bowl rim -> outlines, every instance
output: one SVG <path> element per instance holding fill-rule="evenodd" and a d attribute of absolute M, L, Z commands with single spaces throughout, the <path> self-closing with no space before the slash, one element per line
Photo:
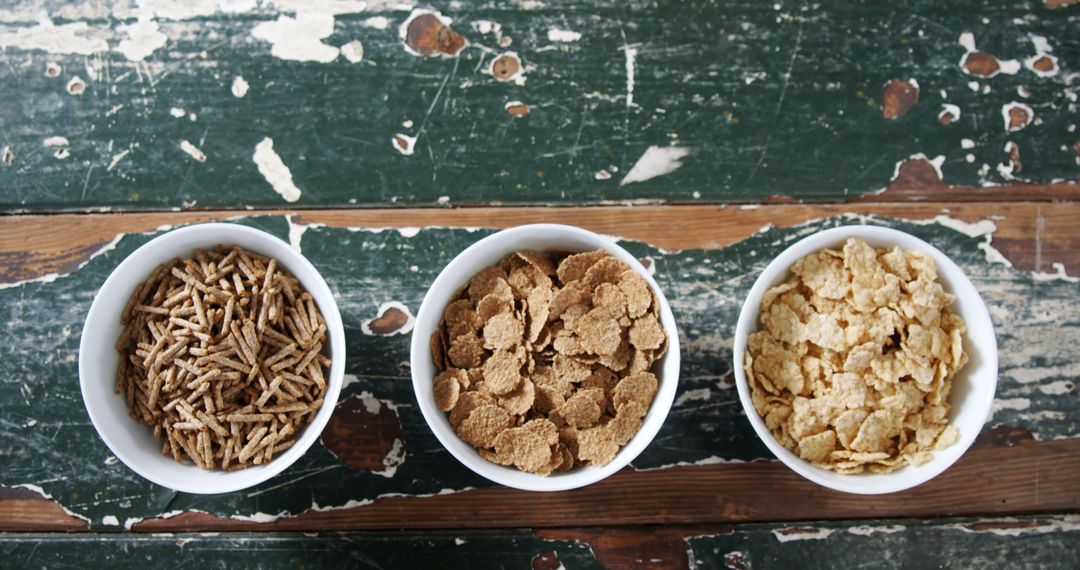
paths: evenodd
<path fill-rule="evenodd" d="M 733 339 L 733 373 L 743 412 L 758 437 L 781 462 L 801 476 L 815 483 L 837 491 L 866 495 L 894 493 L 918 486 L 938 476 L 962 457 L 982 430 L 991 412 L 999 374 L 996 336 L 986 303 L 964 271 L 948 256 L 921 238 L 898 229 L 868 224 L 852 224 L 821 230 L 800 239 L 788 246 L 760 272 L 742 304 Z M 938 451 L 930 462 L 919 467 L 909 466 L 890 474 L 840 474 L 817 467 L 793 453 L 778 442 L 753 406 L 747 379 L 743 369 L 747 339 L 759 327 L 760 301 L 766 291 L 790 275 L 790 267 L 801 257 L 842 242 L 850 237 L 884 241 L 907 250 L 916 249 L 932 256 L 939 271 L 939 280 L 948 272 L 948 292 L 957 295 L 962 293 L 975 302 L 964 317 L 967 328 L 965 347 L 976 351 L 985 362 L 984 366 L 991 371 L 992 381 L 981 391 L 973 390 L 962 404 L 973 407 L 982 419 L 977 430 L 962 430 L 959 440 L 950 446 L 958 452 L 951 458 L 941 458 Z M 972 320 L 987 332 L 989 346 L 976 346 L 971 342 Z M 950 409 L 950 418 L 955 418 L 959 405 Z M 895 476 L 905 472 L 914 474 L 905 478 Z"/>
<path fill-rule="evenodd" d="M 596 483 L 612 475 L 631 463 L 653 440 L 663 425 L 671 409 L 678 386 L 681 358 L 678 329 L 673 312 L 660 286 L 635 256 L 617 243 L 617 238 L 596 233 L 579 227 L 561 224 L 542 223 L 521 225 L 499 230 L 471 244 L 459 253 L 442 269 L 425 294 L 417 314 L 411 340 L 410 363 L 414 394 L 428 427 L 443 447 L 462 464 L 481 477 L 498 484 L 526 491 L 554 492 L 579 488 Z M 536 239 L 553 236 L 557 239 L 572 238 L 594 243 L 596 249 L 605 249 L 626 263 L 649 284 L 660 306 L 660 319 L 668 338 L 668 349 L 657 374 L 660 384 L 652 404 L 637 433 L 616 455 L 610 463 L 599 467 L 579 467 L 565 473 L 554 473 L 545 477 L 492 463 L 482 458 L 451 429 L 445 430 L 438 420 L 446 421 L 446 413 L 438 409 L 432 401 L 421 397 L 421 384 L 431 384 L 433 377 L 423 376 L 417 363 L 423 358 L 431 359 L 429 337 L 437 327 L 450 295 L 439 299 L 433 298 L 433 292 L 447 286 L 451 293 L 466 282 L 472 275 L 462 275 L 458 269 L 474 257 L 486 254 L 484 250 L 500 240 L 522 236 L 528 238 L 535 235 Z M 512 251 L 501 254 L 488 265 L 496 263 Z M 424 330 L 429 319 L 433 326 Z M 458 280 L 463 281 L 459 286 L 451 286 Z"/>
<path fill-rule="evenodd" d="M 187 225 L 168 230 L 143 244 L 126 256 L 110 273 L 98 290 L 84 320 L 78 353 L 80 390 L 83 404 L 98 435 L 117 459 L 138 475 L 160 486 L 186 493 L 207 495 L 233 492 L 258 485 L 281 473 L 302 457 L 320 436 L 336 407 L 343 381 L 346 347 L 343 322 L 333 292 L 318 269 L 303 255 L 283 240 L 263 230 L 235 223 L 211 222 Z M 87 340 L 91 325 L 113 316 L 103 314 L 104 295 L 115 287 L 125 269 L 145 259 L 154 265 L 167 262 L 157 251 L 161 246 L 191 233 L 211 233 L 222 238 L 206 245 L 226 244 L 235 236 L 244 234 L 282 249 L 290 259 L 278 259 L 294 273 L 298 266 L 311 273 L 312 283 L 301 282 L 307 290 L 322 289 L 327 302 L 316 301 L 327 323 L 327 333 L 334 358 L 327 379 L 327 389 L 322 406 L 293 446 L 264 465 L 222 473 L 212 488 L 187 483 L 181 476 L 174 481 L 160 476 L 145 468 L 119 445 L 104 427 L 107 419 L 90 403 L 89 392 L 100 388 L 90 385 L 88 363 L 95 356 L 87 354 Z M 176 463 L 175 468 L 182 470 L 200 470 L 194 465 Z M 131 418 L 131 429 L 150 429 Z"/>

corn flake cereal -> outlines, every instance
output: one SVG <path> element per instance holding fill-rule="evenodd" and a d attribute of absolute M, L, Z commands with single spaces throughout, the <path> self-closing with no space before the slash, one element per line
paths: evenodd
<path fill-rule="evenodd" d="M 750 335 L 744 364 L 755 408 L 779 443 L 819 467 L 846 474 L 891 472 L 909 464 L 921 465 L 932 459 L 932 453 L 956 442 L 960 432 L 948 421 L 951 379 L 968 361 L 962 342 L 966 328 L 961 318 L 950 310 L 954 299 L 939 283 L 933 260 L 926 254 L 898 249 L 875 249 L 860 240 L 851 237 L 840 251 L 827 249 L 802 258 L 793 265 L 790 280 L 767 291 L 761 301 L 760 330 Z M 655 344 L 653 323 L 639 318 L 630 332 L 630 342 L 640 349 Z M 614 404 L 640 405 L 636 398 L 646 388 L 636 387 L 626 396 L 621 384 L 636 378 L 628 375 L 611 391 Z"/>
<path fill-rule="evenodd" d="M 649 370 L 667 349 L 667 336 L 659 321 L 659 307 L 647 282 L 626 264 L 604 250 L 581 253 L 518 251 L 475 275 L 446 307 L 440 327 L 431 337 L 431 349 L 439 374 L 433 379 L 436 407 L 447 413 L 456 433 L 490 462 L 545 476 L 579 466 L 608 464 L 638 431 L 658 389 L 658 378 Z"/>

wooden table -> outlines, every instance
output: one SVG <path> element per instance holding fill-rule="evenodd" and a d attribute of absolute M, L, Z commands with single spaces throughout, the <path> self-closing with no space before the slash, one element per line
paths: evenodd
<path fill-rule="evenodd" d="M 208 1 L 134 9 L 122 1 L 75 5 L 22 1 L 0 8 L 0 327 L 6 347 L 0 368 L 0 545 L 7 566 L 117 565 L 410 566 L 557 568 L 843 566 L 1080 566 L 1080 342 L 1080 201 L 1080 8 L 1074 0 L 1005 0 L 987 5 L 936 0 L 899 3 L 705 1 L 590 3 L 574 0 L 433 3 L 451 22 L 391 2 Z M 684 361 L 677 400 L 662 431 L 631 467 L 585 490 L 541 495 L 496 487 L 463 468 L 433 438 L 415 404 L 409 378 L 407 329 L 362 332 L 385 302 L 397 301 L 414 313 L 430 281 L 455 254 L 495 228 L 542 221 L 569 223 L 612 235 L 653 267 L 679 322 Z M 88 422 L 77 384 L 77 347 L 84 317 L 97 289 L 124 255 L 170 227 L 215 218 L 256 226 L 289 240 L 319 268 L 340 300 L 348 341 L 347 387 L 322 440 L 282 475 L 247 491 L 207 497 L 172 492 L 141 479 L 113 457 Z M 745 421 L 733 385 L 731 343 L 736 314 L 757 272 L 789 243 L 818 229 L 851 223 L 881 224 L 917 234 L 950 255 L 971 277 L 990 308 L 999 344 L 1000 374 L 994 411 L 974 447 L 945 474 L 910 492 L 872 497 L 834 493 L 801 479 L 773 458 Z"/>

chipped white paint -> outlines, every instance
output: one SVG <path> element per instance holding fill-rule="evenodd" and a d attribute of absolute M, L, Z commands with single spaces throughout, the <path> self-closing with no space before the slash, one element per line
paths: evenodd
<path fill-rule="evenodd" d="M 281 511 L 280 513 L 274 514 L 259 512 L 249 515 L 234 514 L 229 517 L 231 519 L 259 523 L 270 523 L 282 518 L 292 515 L 287 511 Z"/>
<path fill-rule="evenodd" d="M 1080 532 L 1080 514 L 1068 514 L 1054 516 L 1040 517 L 1041 521 L 1046 523 L 1038 526 L 1026 526 L 1027 521 L 1011 517 L 978 521 L 985 527 L 980 529 L 971 528 L 971 524 L 957 523 L 947 527 L 969 533 L 988 533 L 1003 536 L 1015 537 L 1017 536 L 1058 532 Z M 1003 528 L 995 528 L 995 523 L 999 523 Z"/>
<path fill-rule="evenodd" d="M 370 336 L 388 336 L 409 334 L 415 325 L 415 317 L 407 306 L 397 301 L 389 301 L 381 304 L 377 311 L 376 317 L 366 320 L 361 323 L 361 329 L 364 334 Z M 373 332 L 370 327 L 371 323 L 383 317 L 389 309 L 395 309 L 406 315 L 406 322 L 402 327 L 387 334 Z"/>
<path fill-rule="evenodd" d="M 821 540 L 826 539 L 833 534 L 834 530 L 825 528 L 799 527 L 787 527 L 773 530 L 772 533 L 777 540 L 782 543 L 805 540 Z"/>
<path fill-rule="evenodd" d="M 391 138 L 391 145 L 403 155 L 408 156 L 413 154 L 415 150 L 416 137 L 399 133 Z"/>
<path fill-rule="evenodd" d="M 971 32 L 963 32 L 959 38 L 959 44 L 966 50 L 958 63 L 963 72 L 969 75 L 974 75 L 966 68 L 966 62 L 972 53 L 976 51 L 976 46 L 974 36 Z M 1020 62 L 1014 59 L 1008 60 L 1002 60 L 995 57 L 999 68 L 989 75 L 978 75 L 987 79 L 1002 73 L 1010 75 L 1015 75 L 1021 68 Z M 978 91 L 977 86 L 972 90 Z"/>
<path fill-rule="evenodd" d="M 43 146 L 51 148 L 57 148 L 71 146 L 69 141 L 66 137 L 60 136 L 53 136 L 47 138 L 43 140 Z"/>
<path fill-rule="evenodd" d="M 963 234 L 969 237 L 978 237 L 992 234 L 997 228 L 995 222 L 990 219 L 984 219 L 974 223 L 970 223 L 944 214 L 939 214 L 932 220 L 938 224 Z"/>
<path fill-rule="evenodd" d="M 62 71 L 62 67 L 58 64 L 54 62 L 47 62 L 46 67 L 45 76 L 53 78 L 58 77 Z"/>
<path fill-rule="evenodd" d="M 682 461 L 663 465 L 655 467 L 643 468 L 633 468 L 637 471 L 651 471 L 662 470 L 674 467 L 696 466 L 705 465 L 738 464 L 745 463 L 743 459 L 732 458 L 732 459 L 715 456 L 710 456 L 705 458 L 694 461 Z"/>
<path fill-rule="evenodd" d="M 999 264 L 1012 268 L 1012 263 L 998 250 L 992 246 L 993 234 L 998 228 L 992 219 L 984 219 L 974 223 L 970 223 L 941 213 L 929 223 L 936 223 L 970 237 L 985 237 L 985 240 L 977 244 L 977 248 L 984 252 L 985 260 L 992 264 Z M 913 223 L 928 223 L 915 221 Z"/>
<path fill-rule="evenodd" d="M 285 60 L 329 63 L 339 56 L 339 48 L 321 42 L 333 33 L 335 20 L 333 15 L 329 13 L 303 11 L 296 13 L 295 17 L 280 15 L 276 21 L 262 23 L 254 27 L 251 33 L 253 37 L 269 42 L 272 46 L 271 51 L 272 56 Z"/>
<path fill-rule="evenodd" d="M 961 110 L 959 106 L 954 104 L 944 103 L 942 105 L 942 111 L 938 115 L 939 121 L 947 115 L 951 115 L 954 123 L 959 121 L 961 117 Z"/>
<path fill-rule="evenodd" d="M 451 202 L 449 196 L 439 196 L 435 202 L 441 205 L 447 205 Z"/>
<path fill-rule="evenodd" d="M 759 71 L 757 72 L 751 72 L 744 75 L 743 80 L 747 86 L 756 81 L 766 79 L 768 73 L 764 71 Z"/>
<path fill-rule="evenodd" d="M 998 73 L 1003 73 L 1009 75 L 1014 75 L 1020 71 L 1021 67 L 1021 63 L 1017 60 L 1013 59 L 1007 60 L 1002 60 L 998 59 L 999 67 Z"/>
<path fill-rule="evenodd" d="M 1038 54 L 1036 55 L 1025 59 L 1024 66 L 1039 77 L 1043 78 L 1052 77 L 1058 75 L 1060 71 L 1060 67 L 1056 56 L 1049 54 Z M 1035 67 L 1035 62 L 1043 58 L 1045 58 L 1052 62 L 1052 68 L 1048 70 L 1041 70 Z"/>
<path fill-rule="evenodd" d="M 248 93 L 249 85 L 242 75 L 237 75 L 232 82 L 231 89 L 232 94 L 237 98 L 243 98 Z"/>
<path fill-rule="evenodd" d="M 188 141 L 186 140 L 180 140 L 179 145 L 180 149 L 198 162 L 205 162 L 207 158 L 206 154 L 200 149 Z"/>
<path fill-rule="evenodd" d="M 183 118 L 187 114 L 185 110 L 181 108 L 173 107 L 169 111 L 171 116 L 175 118 Z"/>
<path fill-rule="evenodd" d="M 414 122 L 411 120 L 406 120 L 402 122 L 402 127 L 406 129 L 410 129 L 414 126 Z"/>
<path fill-rule="evenodd" d="M 975 142 L 971 139 L 965 138 L 961 140 L 961 148 L 966 149 L 971 149 L 976 147 Z"/>
<path fill-rule="evenodd" d="M 974 37 L 973 33 L 969 32 L 963 32 L 959 37 L 958 43 L 964 48 L 966 52 L 971 52 L 976 51 L 976 46 Z"/>
<path fill-rule="evenodd" d="M 968 88 L 977 93 L 980 89 L 980 84 L 976 81 L 971 81 L 967 83 Z"/>
<path fill-rule="evenodd" d="M 359 23 L 363 27 L 381 30 L 384 30 L 390 27 L 391 21 L 387 18 L 382 16 L 368 17 Z"/>
<path fill-rule="evenodd" d="M 107 515 L 102 518 L 102 524 L 109 526 L 119 526 L 119 521 L 117 517 L 113 515 Z"/>
<path fill-rule="evenodd" d="M 354 40 L 341 46 L 340 51 L 347 61 L 353 63 L 357 63 L 363 60 L 364 54 L 364 49 L 362 43 L 358 40 Z"/>
<path fill-rule="evenodd" d="M 476 32 L 483 35 L 493 34 L 497 36 L 497 37 L 501 35 L 501 25 L 491 20 L 478 20 L 471 22 L 471 28 Z"/>
<path fill-rule="evenodd" d="M 406 454 L 404 443 L 399 439 L 395 438 L 392 448 L 382 460 L 384 466 L 383 470 L 372 472 L 390 479 L 394 476 L 398 468 L 405 462 Z"/>
<path fill-rule="evenodd" d="M 582 96 L 587 99 L 595 99 L 610 102 L 617 102 L 624 97 L 620 95 L 618 96 L 609 95 L 596 91 L 589 92 L 585 92 Z"/>
<path fill-rule="evenodd" d="M 966 162 L 970 163 L 974 163 L 976 161 L 976 157 L 973 154 L 969 153 L 967 154 L 966 154 L 964 158 Z"/>
<path fill-rule="evenodd" d="M 109 164 L 106 169 L 106 173 L 114 169 L 120 161 L 124 159 L 131 151 L 134 146 L 118 153 L 113 155 Z"/>
<path fill-rule="evenodd" d="M 621 181 L 620 186 L 637 182 L 641 182 L 677 171 L 683 164 L 681 160 L 691 153 L 691 149 L 677 146 L 663 147 L 651 145 L 647 149 Z"/>
<path fill-rule="evenodd" d="M 187 0 L 182 2 L 174 0 L 138 0 L 138 12 L 151 14 L 158 18 L 168 20 L 188 20 L 201 17 L 211 16 L 220 9 L 224 11 L 249 11 L 255 7 L 255 0 Z M 135 16 L 123 3 L 113 8 L 113 15 L 119 19 L 125 19 Z"/>
<path fill-rule="evenodd" d="M 605 169 L 601 169 L 594 173 L 594 178 L 597 180 L 607 180 L 612 178 L 612 173 Z"/>
<path fill-rule="evenodd" d="M 637 47 L 629 46 L 624 46 L 623 50 L 625 57 L 626 83 L 626 104 L 627 108 L 633 107 L 633 97 L 635 85 L 636 61 L 638 51 Z"/>
<path fill-rule="evenodd" d="M 892 534 L 904 531 L 906 527 L 902 525 L 872 526 L 863 525 L 848 528 L 847 531 L 851 534 L 862 536 L 870 536 L 876 534 Z"/>
<path fill-rule="evenodd" d="M 13 48 L 27 50 L 41 50 L 49 53 L 89 55 L 99 52 L 106 52 L 109 48 L 102 31 L 92 30 L 86 22 L 74 22 L 56 26 L 44 12 L 40 17 L 37 26 L 18 28 L 10 32 L 0 32 L 0 48 Z"/>
<path fill-rule="evenodd" d="M 1033 109 L 1025 103 L 1013 101 L 1002 106 L 1001 113 L 1004 123 L 1005 132 L 1013 132 L 1021 130 L 1031 124 L 1035 117 Z M 1014 127 L 1010 127 L 1010 112 L 1014 109 L 1023 109 L 1026 113 L 1026 121 L 1021 125 Z"/>
<path fill-rule="evenodd" d="M 74 76 L 66 85 L 67 92 L 73 95 L 82 95 L 86 89 L 86 83 L 78 76 Z"/>
<path fill-rule="evenodd" d="M 550 42 L 575 42 L 581 39 L 582 33 L 574 31 L 554 28 L 550 28 L 547 32 L 547 37 Z"/>
<path fill-rule="evenodd" d="M 1027 398 L 996 398 L 993 403 L 991 413 L 991 418 L 1000 411 L 1005 410 L 1026 410 L 1030 408 L 1032 402 Z"/>
<path fill-rule="evenodd" d="M 384 402 L 373 395 L 372 393 L 366 391 L 362 391 L 359 397 L 365 408 L 368 413 L 375 415 L 379 414 Z M 390 407 L 389 402 L 385 402 Z"/>
<path fill-rule="evenodd" d="M 1073 382 L 1067 381 L 1056 381 L 1044 385 L 1038 386 L 1038 390 L 1044 394 L 1054 396 L 1067 394 L 1073 392 L 1077 386 Z"/>
<path fill-rule="evenodd" d="M 526 67 L 516 51 L 507 51 L 493 58 L 486 68 L 485 73 L 494 77 L 499 81 L 504 82 L 512 82 L 516 85 L 520 86 L 524 86 L 527 80 L 526 75 Z M 500 78 L 495 74 L 494 69 L 495 63 L 504 58 L 510 58 L 517 62 L 517 68 L 514 74 L 505 78 Z"/>
<path fill-rule="evenodd" d="M 1080 282 L 1080 278 L 1067 275 L 1065 266 L 1062 263 L 1057 262 L 1052 263 L 1053 273 L 1039 272 L 1033 272 L 1032 274 L 1034 281 L 1052 281 L 1059 280 L 1074 283 Z"/>
<path fill-rule="evenodd" d="M 369 2 L 362 0 L 270 0 L 270 2 L 281 10 L 287 12 L 298 12 L 307 11 L 339 15 L 360 13 L 368 9 Z"/>
<path fill-rule="evenodd" d="M 998 174 L 1004 179 L 1010 181 L 1015 180 L 1014 171 L 1016 166 L 1011 159 L 1007 162 L 999 163 L 996 167 Z M 1004 152 L 1009 156 L 1015 150 L 1018 152 L 1019 147 L 1012 141 L 1008 141 L 1004 148 Z"/>
<path fill-rule="evenodd" d="M 280 194 L 287 202 L 295 202 L 301 197 L 301 190 L 294 184 L 291 172 L 279 156 L 273 149 L 273 141 L 270 137 L 266 137 L 256 145 L 253 159 L 259 171 L 276 192 Z"/>
<path fill-rule="evenodd" d="M 692 401 L 707 401 L 711 399 L 712 393 L 709 387 L 691 390 L 688 390 L 679 395 L 673 405 L 677 407 Z"/>
<path fill-rule="evenodd" d="M 1029 38 L 1034 48 L 1037 53 L 1048 53 L 1053 51 L 1053 49 L 1050 45 L 1046 37 L 1034 34 L 1028 34 Z"/>
<path fill-rule="evenodd" d="M 290 245 L 296 252 L 301 253 L 301 241 L 304 234 L 308 229 L 315 228 L 324 227 L 324 224 L 313 223 L 311 224 L 302 224 L 295 221 L 291 215 L 286 215 L 285 217 L 288 227 L 288 237 Z"/>
<path fill-rule="evenodd" d="M 344 374 L 341 389 L 343 391 L 349 386 L 353 384 L 359 384 L 360 380 L 358 376 L 354 374 Z"/>
<path fill-rule="evenodd" d="M 167 41 L 167 37 L 160 30 L 157 22 L 145 15 L 140 17 L 138 21 L 132 24 L 118 26 L 119 31 L 127 34 L 127 38 L 120 41 L 117 49 L 130 61 L 142 61 L 148 56 L 165 45 Z"/>

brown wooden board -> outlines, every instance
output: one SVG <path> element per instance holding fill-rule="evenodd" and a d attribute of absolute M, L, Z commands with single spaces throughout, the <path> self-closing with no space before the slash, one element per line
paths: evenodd
<path fill-rule="evenodd" d="M 295 240 L 340 295 L 350 354 L 346 370 L 352 376 L 338 411 L 366 409 L 368 401 L 392 412 L 356 424 L 340 423 L 296 465 L 268 483 L 247 491 L 212 498 L 177 494 L 145 482 L 113 459 L 88 424 L 75 384 L 75 349 L 84 311 L 98 285 L 121 258 L 156 233 L 116 236 L 125 232 L 191 219 L 195 214 L 18 217 L 3 220 L 3 251 L 31 253 L 19 281 L 9 281 L 0 293 L 12 356 L 1 363 L 4 417 L 0 445 L 13 451 L 0 457 L 3 485 L 14 487 L 0 504 L 6 529 L 262 529 L 565 526 L 569 516 L 579 524 L 613 525 L 689 521 L 742 521 L 1067 511 L 1077 509 L 1076 449 L 1075 330 L 1078 322 L 1075 279 L 1051 266 L 1037 272 L 1011 265 L 996 247 L 1009 234 L 1028 258 L 1069 244 L 1071 204 L 1049 209 L 1024 204 L 970 205 L 877 206 L 890 216 L 842 215 L 839 208 L 798 206 L 518 210 L 452 210 L 436 221 L 433 212 L 399 212 L 379 217 L 367 212 L 310 212 L 294 220 L 278 214 L 237 220 Z M 395 299 L 414 312 L 430 280 L 455 253 L 490 231 L 446 227 L 508 224 L 542 220 L 577 223 L 611 234 L 631 233 L 672 249 L 631 241 L 622 244 L 652 265 L 673 306 L 683 334 L 683 370 L 678 398 L 662 432 L 629 470 L 586 490 L 540 496 L 496 488 L 458 465 L 433 438 L 413 404 L 406 365 L 408 335 L 367 336 L 359 324 L 375 317 L 378 305 Z M 772 459 L 747 426 L 731 387 L 729 338 L 741 300 L 760 268 L 789 243 L 820 228 L 863 222 L 890 225 L 926 238 L 956 260 L 972 278 L 990 306 L 1000 345 L 1001 374 L 995 411 L 977 448 L 936 481 L 904 494 L 870 499 L 833 493 L 803 481 Z M 406 455 L 389 479 L 365 466 L 381 463 L 388 451 L 378 440 L 348 439 L 349 430 L 373 423 L 402 431 Z M 46 274 L 34 254 L 66 256 L 71 255 Z M 34 500 L 19 485 L 37 487 L 56 501 Z M 65 243 L 54 237 L 63 226 L 77 229 Z M 415 229 L 375 231 L 388 225 Z"/>

